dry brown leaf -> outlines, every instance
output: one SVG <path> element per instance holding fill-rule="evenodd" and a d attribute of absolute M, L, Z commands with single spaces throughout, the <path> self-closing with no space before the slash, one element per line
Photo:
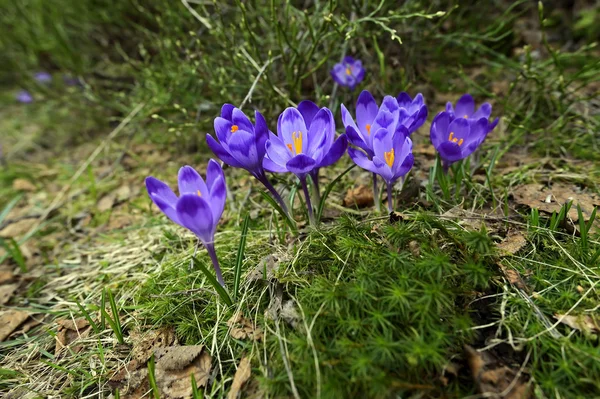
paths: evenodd
<path fill-rule="evenodd" d="M 130 225 L 137 219 L 130 214 L 126 214 L 114 215 L 114 212 L 110 218 L 108 223 L 106 229 L 110 231 L 113 230 L 118 230 Z"/>
<path fill-rule="evenodd" d="M 32 192 L 37 190 L 36 186 L 34 185 L 29 181 L 24 179 L 18 178 L 13 181 L 12 187 L 14 190 Z"/>
<path fill-rule="evenodd" d="M 29 317 L 29 313 L 27 312 L 15 310 L 8 310 L 6 311 L 0 312 L 0 342 L 4 341 L 11 333 Z"/>
<path fill-rule="evenodd" d="M 134 346 L 132 353 L 132 359 L 136 361 L 140 364 L 145 364 L 152 355 L 158 349 L 178 344 L 174 329 L 171 327 L 164 327 L 159 329 L 142 332 L 138 331 L 134 331 L 129 335 Z"/>
<path fill-rule="evenodd" d="M 365 185 L 360 185 L 353 188 L 348 189 L 343 201 L 344 206 L 349 207 L 356 207 L 361 208 L 373 205 L 374 201 L 373 192 L 371 188 Z"/>
<path fill-rule="evenodd" d="M 115 202 L 116 196 L 112 193 L 111 193 L 104 196 L 98 201 L 97 206 L 97 210 L 100 212 L 104 212 L 108 210 L 112 209 L 113 206 Z"/>
<path fill-rule="evenodd" d="M 527 242 L 526 238 L 519 231 L 511 230 L 503 241 L 496 245 L 499 251 L 501 256 L 513 255 L 522 249 L 526 246 Z"/>
<path fill-rule="evenodd" d="M 266 279 L 267 281 L 273 279 L 275 276 L 275 272 L 279 265 L 279 259 L 274 255 L 266 255 L 256 267 L 249 271 L 247 275 L 246 280 L 251 282 Z"/>
<path fill-rule="evenodd" d="M 132 191 L 130 186 L 126 184 L 125 184 L 121 186 L 116 190 L 115 190 L 113 194 L 115 195 L 117 201 L 120 202 L 124 201 L 130 198 L 132 194 Z"/>
<path fill-rule="evenodd" d="M 447 219 L 451 219 L 456 221 L 462 226 L 470 230 L 480 231 L 482 226 L 484 223 L 484 218 L 476 214 L 467 211 L 463 209 L 461 205 L 458 205 L 445 212 L 442 216 Z"/>
<path fill-rule="evenodd" d="M 228 320 L 227 324 L 230 329 L 230 334 L 232 338 L 237 339 L 251 339 L 256 341 L 261 339 L 263 335 L 262 331 L 259 327 L 255 327 L 250 320 L 242 316 L 240 312 L 238 312 Z"/>
<path fill-rule="evenodd" d="M 532 393 L 531 384 L 528 383 L 529 377 L 523 373 L 519 377 L 515 382 L 517 375 L 517 371 L 503 364 L 489 352 L 479 352 L 466 344 L 464 349 L 471 372 L 478 391 L 483 394 L 492 395 L 498 395 L 503 394 L 501 397 L 505 399 L 527 399 L 532 397 Z M 510 388 L 509 392 L 504 392 Z"/>
<path fill-rule="evenodd" d="M 0 267 L 0 284 L 7 283 L 5 282 L 10 282 L 14 277 L 14 275 L 11 269 L 9 268 L 2 267 L 1 269 Z"/>
<path fill-rule="evenodd" d="M 5 305 L 12 297 L 14 293 L 18 287 L 18 284 L 8 284 L 4 285 L 0 285 L 0 305 Z"/>
<path fill-rule="evenodd" d="M 5 238 L 13 238 L 22 235 L 26 233 L 37 223 L 37 219 L 33 218 L 27 218 L 15 222 L 10 224 L 0 231 L 0 237 Z"/>
<path fill-rule="evenodd" d="M 600 324 L 593 319 L 590 315 L 581 315 L 577 316 L 575 315 L 571 315 L 555 314 L 554 317 L 562 323 L 567 325 L 572 328 L 584 332 L 584 333 L 595 334 L 600 333 Z"/>
<path fill-rule="evenodd" d="M 237 399 L 245 382 L 250 378 L 251 374 L 251 363 L 249 357 L 245 357 L 241 359 L 241 360 L 236 371 L 231 388 L 228 394 L 227 399 Z"/>
<path fill-rule="evenodd" d="M 522 277 L 519 272 L 514 269 L 507 267 L 499 261 L 498 265 L 506 278 L 511 284 L 525 292 L 529 292 L 530 288 L 526 285 Z"/>
<path fill-rule="evenodd" d="M 60 353 L 59 352 L 64 348 L 70 345 L 79 339 L 87 337 L 90 333 L 91 328 L 88 322 L 85 318 L 74 319 L 62 319 L 57 321 L 58 327 L 55 348 L 55 355 Z M 79 352 L 83 347 L 80 345 L 75 345 L 72 349 L 75 353 Z"/>
<path fill-rule="evenodd" d="M 577 187 L 558 183 L 554 183 L 551 188 L 538 184 L 521 185 L 514 188 L 513 193 L 514 199 L 518 204 L 527 206 L 531 208 L 536 208 L 545 213 L 559 212 L 561 207 L 571 199 L 573 203 L 568 215 L 573 221 L 578 221 L 577 205 L 580 205 L 585 220 L 587 221 L 593 211 L 594 206 L 600 206 L 600 198 L 594 194 L 581 192 Z"/>
<path fill-rule="evenodd" d="M 193 375 L 198 387 L 205 387 L 209 378 L 212 361 L 211 355 L 206 351 L 202 345 L 196 346 L 176 346 L 158 349 L 155 353 L 156 363 L 155 372 L 156 382 L 161 394 L 161 398 L 173 399 L 186 398 L 192 397 L 191 375 Z"/>

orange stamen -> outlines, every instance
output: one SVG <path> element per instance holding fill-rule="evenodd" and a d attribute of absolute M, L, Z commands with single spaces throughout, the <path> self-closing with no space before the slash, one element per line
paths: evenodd
<path fill-rule="evenodd" d="M 235 133 L 238 129 L 239 131 L 239 127 L 236 125 L 232 125 L 231 129 L 231 133 Z"/>
<path fill-rule="evenodd" d="M 464 117 L 466 119 L 469 117 L 465 114 Z"/>
<path fill-rule="evenodd" d="M 295 153 L 295 155 L 301 154 L 302 152 L 302 133 L 301 131 L 297 132 L 293 131 L 292 136 L 293 144 L 286 144 L 287 148 L 291 151 L 289 152 Z"/>
<path fill-rule="evenodd" d="M 384 152 L 384 156 L 386 164 L 390 167 L 392 167 L 393 164 L 395 159 L 394 149 L 393 148 L 388 152 Z"/>
<path fill-rule="evenodd" d="M 366 129 L 369 136 L 371 132 L 371 126 L 370 124 L 366 124 Z"/>
<path fill-rule="evenodd" d="M 200 197 L 202 197 L 200 190 L 197 190 L 197 195 Z"/>
<path fill-rule="evenodd" d="M 345 73 L 346 71 L 346 73 L 349 77 L 352 73 L 351 69 L 348 67 L 347 67 Z"/>

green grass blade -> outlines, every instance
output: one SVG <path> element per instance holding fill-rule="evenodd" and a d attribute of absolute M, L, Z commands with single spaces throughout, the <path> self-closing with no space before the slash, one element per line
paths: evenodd
<path fill-rule="evenodd" d="M 316 221 L 320 221 L 326 200 L 333 188 L 341 178 L 347 174 L 351 170 L 357 165 L 353 164 L 345 170 L 332 181 L 328 184 L 323 194 L 318 208 Z"/>
<path fill-rule="evenodd" d="M 246 239 L 249 226 L 249 214 L 246 214 L 242 226 L 241 234 L 236 259 L 234 274 L 234 289 L 233 291 L 236 298 L 239 296 L 239 289 L 241 277 L 242 270 L 242 266 L 246 244 Z"/>
<path fill-rule="evenodd" d="M 275 209 L 280 213 L 292 231 L 296 234 L 298 232 L 296 224 L 283 210 L 280 206 L 271 196 L 266 193 L 262 191 L 260 191 L 261 194 L 264 199 Z"/>
<path fill-rule="evenodd" d="M 18 202 L 22 197 L 22 195 L 19 195 L 14 198 L 4 207 L 0 213 L 0 223 L 2 223 L 8 214 L 12 209 Z"/>
<path fill-rule="evenodd" d="M 192 257 L 194 264 L 204 273 L 206 277 L 209 282 L 213 287 L 222 300 L 229 306 L 233 305 L 231 298 L 227 292 L 224 287 L 221 286 L 217 280 L 213 275 L 212 272 L 207 269 L 196 257 Z"/>
<path fill-rule="evenodd" d="M 99 334 L 100 332 L 98 325 L 94 322 L 89 313 L 77 300 L 76 302 L 75 302 L 78 307 L 80 311 L 88 322 L 96 334 Z"/>
<path fill-rule="evenodd" d="M 149 384 L 151 388 L 153 396 L 156 399 L 160 399 L 160 393 L 157 386 L 155 374 L 155 361 L 154 356 L 153 354 L 148 362 L 148 374 Z"/>

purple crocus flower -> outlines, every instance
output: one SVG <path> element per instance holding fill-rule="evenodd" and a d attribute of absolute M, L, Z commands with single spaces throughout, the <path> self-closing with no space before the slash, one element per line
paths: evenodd
<path fill-rule="evenodd" d="M 344 154 L 347 148 L 347 140 L 344 134 L 335 139 L 335 124 L 332 112 L 326 107 L 319 109 L 313 102 L 303 101 L 297 108 L 289 107 L 279 116 L 276 135 L 269 133 L 269 139 L 266 143 L 266 149 L 267 155 L 264 160 L 264 166 L 267 170 L 280 173 L 291 172 L 299 178 L 305 194 L 310 222 L 314 223 L 312 207 L 306 181 L 307 175 L 317 176 L 319 168 L 333 164 Z"/>
<path fill-rule="evenodd" d="M 414 157 L 412 153 L 412 142 L 409 137 L 408 130 L 402 124 L 395 132 L 384 128 L 379 128 L 374 135 L 373 140 L 373 156 L 371 157 L 358 149 L 353 148 L 349 148 L 348 152 L 353 161 L 362 168 L 382 177 L 387 186 L 388 198 L 388 210 L 392 212 L 392 188 L 395 181 L 407 174 L 414 164 Z"/>
<path fill-rule="evenodd" d="M 52 77 L 50 73 L 43 71 L 39 71 L 41 72 L 37 72 L 34 76 L 34 78 L 37 82 L 46 84 L 51 82 L 52 81 Z"/>
<path fill-rule="evenodd" d="M 226 183 L 222 169 L 218 162 L 211 159 L 208 163 L 205 182 L 195 169 L 190 166 L 183 166 L 179 171 L 178 177 L 179 197 L 163 182 L 151 176 L 146 178 L 145 182 L 148 193 L 153 202 L 158 206 L 165 215 L 175 223 L 192 231 L 205 246 L 211 258 L 216 273 L 217 279 L 221 285 L 225 286 L 214 246 L 214 237 L 218 223 L 224 210 L 226 198 Z"/>
<path fill-rule="evenodd" d="M 427 118 L 428 114 L 428 110 L 424 102 L 423 94 L 418 93 L 413 100 L 406 92 L 401 92 L 396 98 L 398 103 L 400 115 L 399 119 L 400 123 L 406 127 L 410 134 L 412 134 L 422 126 Z"/>
<path fill-rule="evenodd" d="M 489 118 L 491 114 L 492 108 L 489 103 L 484 103 L 475 112 L 475 103 L 471 95 L 465 93 L 457 102 L 455 107 L 449 102 L 447 103 L 446 110 L 437 114 L 432 123 L 430 132 L 430 136 L 432 143 L 442 159 L 444 163 L 444 169 L 447 170 L 450 164 L 465 158 L 474 152 L 481 144 L 498 123 L 499 119 L 497 118 L 491 123 Z"/>
<path fill-rule="evenodd" d="M 209 134 L 207 136 L 207 143 L 216 156 L 230 166 L 246 169 L 269 190 L 285 212 L 288 212 L 285 203 L 277 191 L 267 179 L 263 162 L 266 153 L 265 144 L 268 138 L 269 132 L 265 119 L 258 111 L 254 112 L 256 123 L 253 125 L 247 116 L 239 109 L 230 104 L 224 104 L 221 110 L 221 116 L 214 119 L 214 127 L 218 141 Z"/>
<path fill-rule="evenodd" d="M 33 98 L 31 94 L 28 91 L 24 90 L 20 90 L 15 96 L 15 98 L 18 102 L 23 103 L 31 103 L 33 102 Z"/>
<path fill-rule="evenodd" d="M 341 63 L 335 64 L 331 71 L 331 76 L 338 85 L 349 87 L 352 91 L 357 84 L 361 82 L 364 79 L 365 71 L 360 60 L 356 60 L 350 56 L 346 56 Z"/>

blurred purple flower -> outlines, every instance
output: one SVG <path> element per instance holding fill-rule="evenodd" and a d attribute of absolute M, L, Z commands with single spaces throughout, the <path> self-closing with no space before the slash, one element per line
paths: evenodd
<path fill-rule="evenodd" d="M 347 140 L 344 134 L 335 139 L 335 124 L 332 112 L 326 107 L 319 109 L 313 102 L 304 101 L 296 108 L 287 108 L 278 118 L 277 136 L 272 133 L 266 143 L 266 150 L 267 154 L 263 163 L 266 170 L 281 173 L 290 172 L 296 175 L 301 181 L 306 199 L 310 220 L 314 222 L 311 204 L 306 182 L 306 175 L 318 176 L 318 169 L 333 164 L 344 154 L 347 148 Z"/>
<path fill-rule="evenodd" d="M 40 72 L 35 73 L 34 78 L 37 82 L 47 84 L 45 83 L 49 83 L 52 81 L 52 77 L 50 73 L 44 71 L 40 71 Z"/>
<path fill-rule="evenodd" d="M 76 86 L 80 87 L 83 86 L 83 83 L 80 78 L 69 75 L 63 75 L 63 81 L 65 85 L 70 86 Z"/>
<path fill-rule="evenodd" d="M 402 92 L 396 97 L 399 107 L 400 116 L 399 119 L 400 123 L 406 127 L 410 134 L 412 134 L 422 126 L 427 118 L 428 114 L 428 110 L 424 102 L 423 94 L 418 93 L 413 100 L 406 92 Z"/>
<path fill-rule="evenodd" d="M 28 91 L 24 90 L 20 90 L 15 96 L 15 98 L 18 102 L 23 103 L 31 103 L 33 102 L 33 98 L 31 94 Z"/>
<path fill-rule="evenodd" d="M 269 190 L 287 214 L 287 206 L 277 191 L 267 179 L 263 162 L 266 153 L 265 144 L 268 138 L 269 132 L 265 119 L 258 111 L 254 112 L 256 123 L 253 125 L 247 116 L 239 109 L 230 104 L 224 104 L 221 110 L 221 116 L 214 119 L 214 128 L 218 141 L 208 133 L 206 138 L 208 146 L 222 161 L 231 166 L 246 169 Z"/>
<path fill-rule="evenodd" d="M 452 163 L 467 157 L 475 151 L 481 144 L 498 123 L 499 119 L 497 117 L 493 122 L 489 122 L 492 109 L 491 105 L 487 103 L 482 104 L 476 112 L 475 109 L 475 103 L 471 95 L 465 93 L 457 102 L 455 107 L 449 102 L 447 103 L 446 110 L 437 114 L 432 123 L 430 133 L 431 141 L 443 160 L 445 170 Z"/>
<path fill-rule="evenodd" d="M 335 65 L 330 72 L 335 82 L 340 85 L 348 87 L 352 90 L 364 79 L 365 71 L 360 60 L 356 60 L 352 57 L 346 56 L 341 63 L 335 64 Z"/>
<path fill-rule="evenodd" d="M 180 169 L 178 175 L 179 197 L 163 182 L 151 176 L 146 178 L 145 182 L 149 196 L 167 217 L 177 224 L 190 230 L 199 238 L 206 248 L 211 258 L 216 273 L 217 279 L 221 285 L 225 286 L 214 246 L 214 236 L 226 202 L 226 183 L 222 169 L 218 162 L 211 159 L 208 163 L 205 182 L 195 169 L 190 166 L 185 166 Z"/>
<path fill-rule="evenodd" d="M 388 210 L 392 212 L 392 188 L 395 181 L 407 174 L 414 164 L 414 157 L 412 153 L 412 141 L 408 136 L 408 131 L 405 126 L 400 125 L 398 129 L 394 132 L 385 128 L 379 128 L 375 133 L 373 139 L 373 155 L 371 158 L 361 150 L 353 148 L 349 148 L 348 152 L 353 161 L 362 168 L 382 177 L 387 186 L 388 198 Z"/>

